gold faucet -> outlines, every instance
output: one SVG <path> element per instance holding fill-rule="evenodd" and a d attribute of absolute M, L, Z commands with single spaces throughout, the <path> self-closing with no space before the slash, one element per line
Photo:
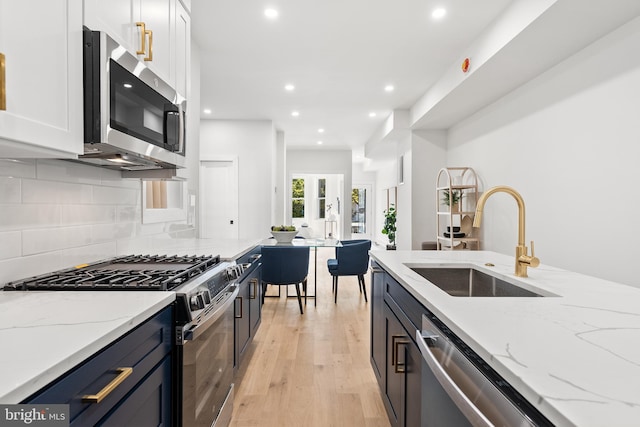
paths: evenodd
<path fill-rule="evenodd" d="M 540 260 L 534 256 L 534 248 L 533 241 L 531 242 L 532 250 L 531 256 L 528 255 L 528 249 L 525 244 L 525 207 L 523 197 L 514 189 L 507 186 L 496 186 L 484 192 L 478 200 L 473 225 L 474 229 L 480 227 L 484 206 L 488 198 L 493 194 L 499 192 L 503 192 L 512 195 L 518 204 L 518 246 L 516 247 L 515 266 L 515 275 L 519 277 L 527 277 L 527 267 L 536 267 L 540 264 Z"/>

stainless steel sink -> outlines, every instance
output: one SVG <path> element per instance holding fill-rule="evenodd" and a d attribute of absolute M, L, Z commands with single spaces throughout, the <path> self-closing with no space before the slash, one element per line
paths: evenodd
<path fill-rule="evenodd" d="M 435 267 L 431 268 L 419 267 L 409 267 L 414 271 L 450 295 L 460 297 L 537 297 L 550 296 L 528 290 L 506 281 L 472 268 L 451 268 Z"/>

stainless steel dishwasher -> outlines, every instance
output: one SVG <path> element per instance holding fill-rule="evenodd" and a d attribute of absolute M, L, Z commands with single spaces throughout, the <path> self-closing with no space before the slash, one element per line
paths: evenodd
<path fill-rule="evenodd" d="M 416 330 L 416 341 L 423 357 L 422 374 L 422 427 L 506 426 L 504 427 L 553 426 L 548 420 L 534 408 L 445 326 L 434 316 L 422 315 L 422 330 Z"/>

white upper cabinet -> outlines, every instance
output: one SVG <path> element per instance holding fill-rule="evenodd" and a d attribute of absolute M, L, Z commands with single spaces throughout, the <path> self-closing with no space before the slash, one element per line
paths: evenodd
<path fill-rule="evenodd" d="M 137 45 L 134 46 L 134 32 L 137 36 L 134 14 L 133 4 L 132 0 L 84 0 L 84 23 L 90 30 L 103 31 L 110 35 L 114 40 L 131 52 L 135 52 Z M 139 39 L 135 37 L 136 43 L 140 43 Z"/>
<path fill-rule="evenodd" d="M 190 90 L 189 84 L 190 80 L 190 50 L 191 32 L 190 15 L 184 7 L 181 2 L 177 2 L 176 7 L 175 36 L 175 45 L 176 89 L 179 94 L 184 97 L 188 97 Z"/>
<path fill-rule="evenodd" d="M 178 90 L 185 97 L 187 95 L 179 88 L 184 85 L 182 78 L 184 70 L 176 67 L 185 67 L 180 62 L 185 56 L 182 49 L 185 37 L 190 44 L 190 17 L 179 0 L 84 0 L 84 24 L 91 30 L 104 31 L 131 53 L 135 55 L 162 79 Z"/>
<path fill-rule="evenodd" d="M 172 52 L 175 16 L 175 6 L 176 0 L 134 0 L 134 18 L 136 26 L 135 34 L 137 39 L 134 44 L 139 58 L 163 80 L 173 85 L 175 80 L 175 69 Z"/>
<path fill-rule="evenodd" d="M 0 68 L 0 108 L 0 157 L 6 158 L 19 157 L 49 157 L 72 158 L 83 152 L 82 111 L 82 0 L 34 0 L 28 1 L 0 0 L 0 53 L 4 58 L 4 66 Z"/>

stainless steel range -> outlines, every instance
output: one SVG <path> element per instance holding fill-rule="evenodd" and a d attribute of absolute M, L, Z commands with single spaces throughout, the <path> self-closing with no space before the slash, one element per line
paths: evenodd
<path fill-rule="evenodd" d="M 210 426 L 224 426 L 229 424 L 233 405 L 234 326 L 235 302 L 238 292 L 236 284 L 250 264 L 237 264 L 233 262 L 221 262 L 219 256 L 183 256 L 135 255 L 114 258 L 8 283 L 3 287 L 6 291 L 176 291 L 174 370 L 176 387 L 174 391 L 176 406 L 174 424 L 187 427 Z"/>

